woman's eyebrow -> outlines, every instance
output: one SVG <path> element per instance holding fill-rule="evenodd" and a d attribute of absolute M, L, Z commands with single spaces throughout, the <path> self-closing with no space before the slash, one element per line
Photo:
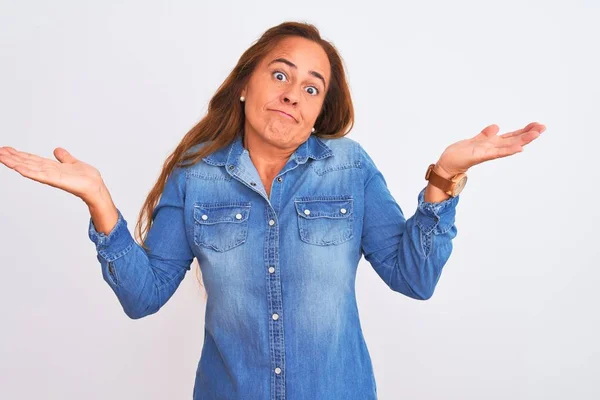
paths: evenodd
<path fill-rule="evenodd" d="M 296 65 L 290 61 L 284 58 L 277 58 L 270 62 L 268 65 L 269 66 L 274 63 L 279 62 L 286 64 L 292 68 L 298 69 Z M 322 81 L 325 88 L 327 87 L 324 77 L 319 73 L 312 70 L 308 72 Z"/>

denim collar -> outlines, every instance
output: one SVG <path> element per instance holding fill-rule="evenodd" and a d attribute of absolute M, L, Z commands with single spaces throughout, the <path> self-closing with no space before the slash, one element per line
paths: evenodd
<path fill-rule="evenodd" d="M 314 135 L 310 135 L 308 139 L 299 146 L 289 159 L 294 160 L 298 164 L 305 164 L 309 158 L 316 160 L 320 160 L 333 155 L 331 149 L 318 137 Z M 243 146 L 242 135 L 238 134 L 232 142 L 232 143 L 219 149 L 203 158 L 204 161 L 212 165 L 220 166 L 229 165 L 237 165 L 240 157 L 246 150 Z"/>

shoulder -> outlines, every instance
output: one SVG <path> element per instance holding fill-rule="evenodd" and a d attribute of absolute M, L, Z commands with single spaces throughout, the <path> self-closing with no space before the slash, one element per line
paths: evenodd
<path fill-rule="evenodd" d="M 346 153 L 356 151 L 360 145 L 358 142 L 346 136 L 342 137 L 336 138 L 327 138 L 319 137 L 320 140 L 335 153 Z"/>
<path fill-rule="evenodd" d="M 187 149 L 184 153 L 184 157 L 195 156 L 199 153 L 206 147 L 213 143 L 212 141 L 206 141 L 201 143 L 193 145 Z M 213 155 L 214 152 L 209 154 L 205 154 L 202 158 L 197 160 L 191 165 L 189 160 L 186 164 L 189 164 L 185 168 L 188 170 L 192 170 L 196 169 L 206 163 L 206 159 Z"/>
<path fill-rule="evenodd" d="M 335 156 L 330 159 L 338 159 L 331 165 L 322 167 L 323 170 L 328 170 L 352 167 L 360 169 L 365 183 L 366 184 L 376 175 L 380 173 L 375 162 L 360 143 L 352 139 L 345 137 L 322 141 L 331 149 Z"/>
<path fill-rule="evenodd" d="M 372 162 L 370 157 L 358 141 L 347 137 L 340 137 L 342 138 L 326 139 L 320 138 L 325 145 L 331 149 L 333 156 L 331 161 L 335 163 L 343 163 L 355 165 L 356 167 L 361 168 L 369 167 Z"/>
<path fill-rule="evenodd" d="M 361 145 L 357 141 L 347 137 L 342 137 L 338 138 L 334 138 L 330 139 L 326 138 L 319 138 L 331 151 L 334 157 L 332 158 L 339 160 L 343 159 L 360 163 L 364 150 Z"/>
<path fill-rule="evenodd" d="M 355 168 L 360 168 L 361 164 L 361 160 L 358 142 L 346 137 L 336 138 L 326 138 L 318 137 L 320 144 L 326 148 L 325 154 L 328 156 L 320 158 L 311 164 L 314 171 L 318 175 L 323 175 L 329 172 Z"/>

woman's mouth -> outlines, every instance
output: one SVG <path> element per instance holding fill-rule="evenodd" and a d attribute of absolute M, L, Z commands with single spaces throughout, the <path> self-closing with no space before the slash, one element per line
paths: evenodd
<path fill-rule="evenodd" d="M 279 114 L 281 114 L 280 115 L 290 119 L 291 120 L 295 121 L 295 118 L 292 116 L 282 111 L 276 110 L 270 110 L 275 112 Z"/>

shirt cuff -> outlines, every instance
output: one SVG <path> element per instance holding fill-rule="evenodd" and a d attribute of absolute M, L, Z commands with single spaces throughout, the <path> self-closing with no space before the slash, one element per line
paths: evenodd
<path fill-rule="evenodd" d="M 92 242 L 96 245 L 96 249 L 99 255 L 109 262 L 113 261 L 122 256 L 130 250 L 135 242 L 127 227 L 127 223 L 120 211 L 117 209 L 118 215 L 118 219 L 116 224 L 108 235 L 105 234 L 96 230 L 91 217 L 90 216 L 88 231 L 88 236 Z"/>
<path fill-rule="evenodd" d="M 424 202 L 425 186 L 418 195 L 418 204 L 416 218 L 416 223 L 425 234 L 430 234 L 433 230 L 433 233 L 438 234 L 447 232 L 455 223 L 456 205 L 458 204 L 460 195 L 452 197 L 440 202 Z"/>

